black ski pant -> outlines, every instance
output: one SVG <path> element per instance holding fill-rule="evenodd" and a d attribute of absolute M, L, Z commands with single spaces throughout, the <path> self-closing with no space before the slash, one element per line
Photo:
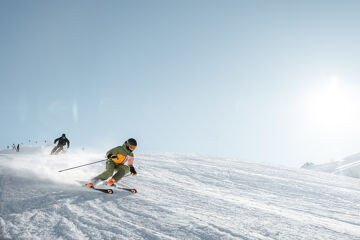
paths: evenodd
<path fill-rule="evenodd" d="M 63 150 L 64 145 L 58 145 L 54 147 L 51 152 L 52 156 L 54 153 L 56 155 L 61 151 Z"/>

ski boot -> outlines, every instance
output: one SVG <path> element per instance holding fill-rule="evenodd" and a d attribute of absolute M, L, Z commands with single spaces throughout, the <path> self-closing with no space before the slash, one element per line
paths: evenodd
<path fill-rule="evenodd" d="M 115 182 L 114 184 L 115 179 L 113 178 L 111 178 L 107 183 L 106 181 L 106 185 L 111 186 L 115 186 Z"/>
<path fill-rule="evenodd" d="M 86 186 L 90 188 L 94 188 L 94 186 L 100 181 L 97 179 L 91 179 L 88 184 L 85 184 Z"/>

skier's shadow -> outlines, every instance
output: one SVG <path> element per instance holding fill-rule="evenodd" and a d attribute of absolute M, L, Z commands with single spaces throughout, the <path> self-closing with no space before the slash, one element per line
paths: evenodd
<path fill-rule="evenodd" d="M 127 197 L 133 193 L 114 190 L 114 194 L 107 194 L 80 186 L 81 185 L 65 184 L 60 184 L 53 182 L 51 182 L 47 179 L 41 179 L 32 172 L 19 170 L 15 171 L 7 168 L 2 171 L 6 171 L 7 175 L 0 175 L 0 215 L 6 219 L 7 216 L 11 214 L 23 213 L 27 211 L 38 210 L 57 212 L 59 209 L 66 210 L 67 207 L 71 212 L 71 205 L 75 205 L 90 201 L 95 201 L 99 198 L 101 202 L 113 201 L 115 199 Z"/>
<path fill-rule="evenodd" d="M 82 204 L 88 202 L 95 201 L 98 199 L 103 203 L 105 202 L 114 201 L 114 199 L 124 198 L 133 194 L 128 192 L 122 191 L 116 191 L 115 189 L 113 194 L 107 194 L 97 191 L 85 188 L 86 187 L 69 186 L 66 188 L 51 188 L 53 187 L 44 188 L 40 193 L 39 190 L 35 196 L 24 196 L 20 199 L 12 199 L 9 201 L 3 201 L 0 205 L 0 211 L 2 215 L 14 214 L 21 213 L 34 210 L 56 211 L 60 208 L 66 207 L 68 205 L 75 205 Z"/>

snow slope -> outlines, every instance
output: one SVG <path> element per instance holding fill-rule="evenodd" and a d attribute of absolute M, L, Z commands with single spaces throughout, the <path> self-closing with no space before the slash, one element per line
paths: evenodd
<path fill-rule="evenodd" d="M 308 163 L 303 166 L 305 169 L 318 171 L 331 173 L 335 174 L 340 175 L 357 178 L 360 178 L 360 153 L 359 153 L 347 157 L 341 160 L 318 165 L 312 164 L 308 164 Z"/>
<path fill-rule="evenodd" d="M 123 191 L 116 191 L 112 196 L 78 186 L 75 180 L 85 180 L 104 170 L 104 164 L 100 163 L 59 174 L 57 170 L 102 159 L 102 154 L 78 152 L 71 152 L 65 155 L 55 156 L 48 156 L 49 148 L 42 149 L 24 149 L 24 153 L 0 154 L 0 238 L 19 239 L 293 239 L 360 239 L 360 183 L 358 179 L 305 170 L 299 170 L 242 162 L 232 159 L 221 159 L 188 154 L 152 153 L 136 154 L 135 164 L 139 176 L 123 178 L 123 182 L 137 188 L 138 194 L 133 194 Z"/>

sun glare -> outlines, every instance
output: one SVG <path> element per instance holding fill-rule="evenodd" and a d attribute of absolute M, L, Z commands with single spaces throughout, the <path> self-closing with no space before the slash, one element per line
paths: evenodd
<path fill-rule="evenodd" d="M 353 104 L 350 97 L 350 93 L 340 86 L 340 82 L 336 79 L 332 79 L 328 85 L 321 87 L 313 92 L 310 97 L 309 102 L 309 116 L 312 123 L 316 125 L 316 127 L 324 129 L 329 129 L 340 128 L 344 127 L 350 123 L 352 119 L 352 114 L 354 109 Z"/>

